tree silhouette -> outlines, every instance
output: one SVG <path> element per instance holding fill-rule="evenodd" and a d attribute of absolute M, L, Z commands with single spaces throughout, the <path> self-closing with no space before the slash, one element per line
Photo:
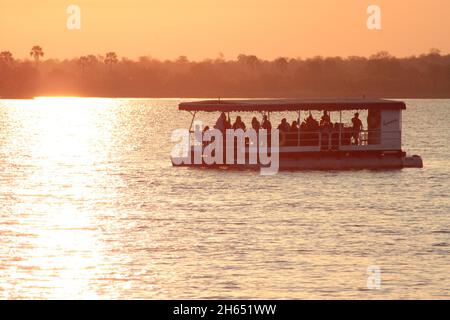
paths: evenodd
<path fill-rule="evenodd" d="M 227 60 L 222 57 L 200 61 L 192 61 L 183 56 L 170 60 L 160 60 L 149 57 L 142 57 L 137 60 L 119 59 L 116 53 L 110 52 L 103 56 L 91 54 L 73 59 L 56 60 L 48 59 L 40 70 L 34 66 L 34 59 L 14 60 L 10 51 L 0 52 L 0 96 L 18 97 L 35 95 L 60 94 L 63 89 L 66 94 L 85 95 L 149 97 L 218 97 L 354 97 L 360 97 L 364 95 L 368 97 L 405 98 L 450 98 L 450 54 L 433 49 L 421 55 L 399 58 L 382 51 L 368 57 L 351 56 L 347 58 L 334 57 L 294 58 L 281 57 L 273 60 L 262 60 L 253 55 L 240 54 L 236 59 Z M 37 61 L 42 61 L 42 48 L 35 46 L 30 53 Z M 80 74 L 88 75 L 79 81 Z"/>
<path fill-rule="evenodd" d="M 386 60 L 391 59 L 393 58 L 388 51 L 380 51 L 370 56 L 370 59 L 373 60 Z"/>
<path fill-rule="evenodd" d="M 0 63 L 2 63 L 6 65 L 11 65 L 14 61 L 12 53 L 8 51 L 3 51 L 1 52 L 0 53 Z"/>
<path fill-rule="evenodd" d="M 40 57 L 43 57 L 44 55 L 44 53 L 42 47 L 35 45 L 37 46 L 33 46 L 30 52 L 30 56 L 31 56 L 35 59 L 36 65 L 39 61 Z"/>
<path fill-rule="evenodd" d="M 429 52 L 429 55 L 440 56 L 441 54 L 441 50 L 436 48 L 431 48 Z"/>
<path fill-rule="evenodd" d="M 182 55 L 178 57 L 176 61 L 178 63 L 183 64 L 187 64 L 189 61 L 187 57 L 187 56 Z"/>
<path fill-rule="evenodd" d="M 238 56 L 238 62 L 243 64 L 247 66 L 251 69 L 255 69 L 256 67 L 260 62 L 258 58 L 254 55 L 250 55 L 240 54 Z"/>
<path fill-rule="evenodd" d="M 87 64 L 89 65 L 93 65 L 99 62 L 98 58 L 97 57 L 97 56 L 91 54 L 86 56 L 87 60 Z"/>
<path fill-rule="evenodd" d="M 89 63 L 89 58 L 86 56 L 81 56 L 78 60 L 78 64 L 80 65 L 82 72 L 82 74 L 84 74 L 85 68 Z"/>
<path fill-rule="evenodd" d="M 285 72 L 287 69 L 288 63 L 287 59 L 283 57 L 279 57 L 274 61 L 277 68 L 279 70 L 282 72 Z"/>
<path fill-rule="evenodd" d="M 114 52 L 108 52 L 105 57 L 104 62 L 109 68 L 110 70 L 112 69 L 112 65 L 118 63 L 118 58 L 116 53 Z"/>

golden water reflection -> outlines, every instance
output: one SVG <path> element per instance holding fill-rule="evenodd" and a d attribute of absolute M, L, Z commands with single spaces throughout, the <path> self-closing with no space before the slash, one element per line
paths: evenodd
<path fill-rule="evenodd" d="M 2 292 L 11 298 L 20 298 L 25 291 L 25 296 L 54 298 L 95 298 L 102 295 L 98 287 L 92 285 L 92 279 L 98 278 L 97 267 L 105 263 L 105 248 L 100 239 L 108 223 L 98 221 L 102 213 L 85 207 L 87 200 L 106 199 L 101 186 L 108 185 L 107 167 L 109 152 L 108 146 L 111 142 L 110 129 L 115 113 L 110 111 L 106 117 L 104 112 L 114 107 L 115 101 L 107 99 L 40 98 L 26 103 L 21 103 L 20 109 L 12 107 L 10 118 L 14 118 L 16 131 L 9 141 L 5 141 L 6 149 L 13 150 L 20 146 L 21 154 L 21 175 L 7 182 L 17 200 L 13 208 L 10 208 L 11 219 L 15 220 L 14 230 L 10 230 L 13 241 L 9 246 L 14 249 L 8 251 L 10 266 L 6 271 L 11 279 L 9 290 Z M 95 164 L 103 164 L 104 170 L 99 170 Z M 110 198 L 115 194 L 108 193 Z"/>
<path fill-rule="evenodd" d="M 450 241 L 448 146 L 450 132 L 433 128 L 444 128 L 450 115 L 449 101 L 411 101 L 404 118 L 404 149 L 424 156 L 425 168 L 418 170 L 322 172 L 282 172 L 270 177 L 262 177 L 256 172 L 240 171 L 173 169 L 169 157 L 172 146 L 170 139 L 172 130 L 189 126 L 189 117 L 176 110 L 179 100 L 143 99 L 40 98 L 35 100 L 0 100 L 0 298 L 181 298 L 443 298 L 448 297 Z M 368 265 L 379 265 L 382 272 L 382 290 L 366 290 Z M 216 114 L 200 115 L 207 124 L 214 123 Z"/>

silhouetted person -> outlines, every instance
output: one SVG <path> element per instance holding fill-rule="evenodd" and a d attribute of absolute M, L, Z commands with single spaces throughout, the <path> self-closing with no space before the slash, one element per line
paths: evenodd
<path fill-rule="evenodd" d="M 263 118 L 263 120 L 261 124 L 261 128 L 270 131 L 272 128 L 271 122 L 268 119 L 267 115 L 264 115 Z"/>
<path fill-rule="evenodd" d="M 287 118 L 283 118 L 281 121 L 281 122 L 278 127 L 279 130 L 286 133 L 290 131 L 290 126 L 286 119 Z"/>
<path fill-rule="evenodd" d="M 290 125 L 289 124 L 286 119 L 287 118 L 283 118 L 277 128 L 280 132 L 280 145 L 288 144 L 290 142 L 285 140 L 289 140 Z"/>
<path fill-rule="evenodd" d="M 263 115 L 263 118 L 261 124 L 261 129 L 267 130 L 267 147 L 271 147 L 271 134 L 272 126 L 270 120 L 269 120 L 267 115 Z M 260 140 L 259 142 L 261 142 Z"/>
<path fill-rule="evenodd" d="M 256 117 L 253 117 L 252 120 L 251 125 L 252 123 L 252 127 L 257 133 L 260 130 L 261 126 L 259 122 Z"/>
<path fill-rule="evenodd" d="M 330 117 L 326 110 L 325 111 L 324 109 L 323 114 L 320 121 L 320 126 L 326 126 L 330 123 L 331 123 Z"/>
<path fill-rule="evenodd" d="M 232 128 L 231 121 L 229 114 L 228 113 L 228 117 L 225 123 L 226 127 L 226 129 L 230 129 Z"/>
<path fill-rule="evenodd" d="M 291 125 L 290 127 L 289 138 L 289 145 L 297 145 L 298 138 L 299 132 L 299 128 L 297 122 L 297 121 L 294 120 Z"/>
<path fill-rule="evenodd" d="M 351 119 L 353 127 L 352 128 L 354 141 L 357 146 L 359 143 L 359 136 L 361 131 L 363 127 L 361 120 L 359 118 L 359 113 L 355 113 L 353 118 Z"/>
<path fill-rule="evenodd" d="M 317 120 L 315 120 L 311 113 L 311 111 L 309 115 L 306 119 L 306 126 L 307 130 L 314 131 L 314 130 L 318 130 L 319 126 L 319 124 Z"/>
<path fill-rule="evenodd" d="M 240 116 L 237 116 L 235 122 L 232 127 L 233 130 L 237 130 L 240 129 L 245 130 L 246 128 L 245 124 L 242 121 Z"/>
<path fill-rule="evenodd" d="M 301 140 L 304 139 L 304 145 L 312 146 L 317 145 L 318 145 L 319 141 L 319 137 L 318 133 L 319 129 L 319 121 L 315 120 L 311 112 L 309 112 L 309 116 L 304 120 L 305 125 L 304 126 L 304 131 L 306 131 L 304 135 L 302 135 Z"/>
<path fill-rule="evenodd" d="M 290 131 L 292 132 L 296 132 L 299 128 L 297 123 L 298 122 L 294 120 L 291 125 L 290 127 Z"/>
<path fill-rule="evenodd" d="M 303 131 L 307 129 L 306 121 L 303 121 L 300 125 L 300 130 Z"/>
<path fill-rule="evenodd" d="M 222 112 L 217 120 L 215 125 L 214 128 L 220 131 L 225 138 L 225 132 L 227 128 L 228 124 L 227 125 L 227 120 L 226 116 L 224 112 Z"/>

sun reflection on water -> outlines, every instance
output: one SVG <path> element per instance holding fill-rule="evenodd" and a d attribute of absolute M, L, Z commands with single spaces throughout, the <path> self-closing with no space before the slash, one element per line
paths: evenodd
<path fill-rule="evenodd" d="M 267 179 L 248 171 L 174 170 L 169 161 L 171 130 L 189 126 L 189 119 L 177 110 L 178 100 L 150 99 L 90 99 L 65 97 L 28 100 L 0 100 L 0 286 L 0 298 L 176 298 L 180 299 L 199 298 L 327 298 L 421 298 L 448 297 L 449 251 L 448 150 L 449 133 L 433 128 L 446 126 L 450 102 L 422 101 L 413 102 L 404 119 L 405 149 L 424 156 L 426 162 L 424 170 L 325 172 L 282 172 Z M 382 273 L 382 290 L 366 290 L 368 265 L 380 266 Z M 200 115 L 207 122 L 214 123 L 215 115 Z"/>
<path fill-rule="evenodd" d="M 28 169 L 22 178 L 11 182 L 15 193 L 22 201 L 17 201 L 14 210 L 14 216 L 19 222 L 16 232 L 14 260 L 16 260 L 7 271 L 12 279 L 13 290 L 8 290 L 8 296 L 20 297 L 22 291 L 51 298 L 98 298 L 98 288 L 91 286 L 92 279 L 96 277 L 96 267 L 102 264 L 103 255 L 100 239 L 102 228 L 97 219 L 100 213 L 83 206 L 87 200 L 102 199 L 101 189 L 97 188 L 97 183 L 105 184 L 108 178 L 107 169 L 102 172 L 93 168 L 93 164 L 107 163 L 110 132 L 111 111 L 106 118 L 103 111 L 115 104 L 112 100 L 104 99 L 64 98 L 40 98 L 33 100 L 24 112 L 16 113 L 15 121 L 20 122 L 20 133 L 15 135 L 29 139 L 6 142 L 12 144 L 22 143 L 23 159 Z"/>

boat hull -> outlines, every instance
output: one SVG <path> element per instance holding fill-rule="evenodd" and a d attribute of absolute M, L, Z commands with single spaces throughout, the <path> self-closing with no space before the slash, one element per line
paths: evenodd
<path fill-rule="evenodd" d="M 387 169 L 418 168 L 423 168 L 423 163 L 420 156 L 406 156 L 404 152 L 400 151 L 376 152 L 346 152 L 334 151 L 332 152 L 289 153 L 280 153 L 279 160 L 279 169 L 284 170 L 340 170 Z M 233 164 L 214 164 L 212 165 L 204 163 L 180 163 L 180 159 L 176 159 L 172 158 L 172 165 L 177 166 L 223 168 L 260 168 L 265 166 L 258 164 L 250 164 L 247 156 L 245 164 L 238 164 L 236 160 Z"/>

